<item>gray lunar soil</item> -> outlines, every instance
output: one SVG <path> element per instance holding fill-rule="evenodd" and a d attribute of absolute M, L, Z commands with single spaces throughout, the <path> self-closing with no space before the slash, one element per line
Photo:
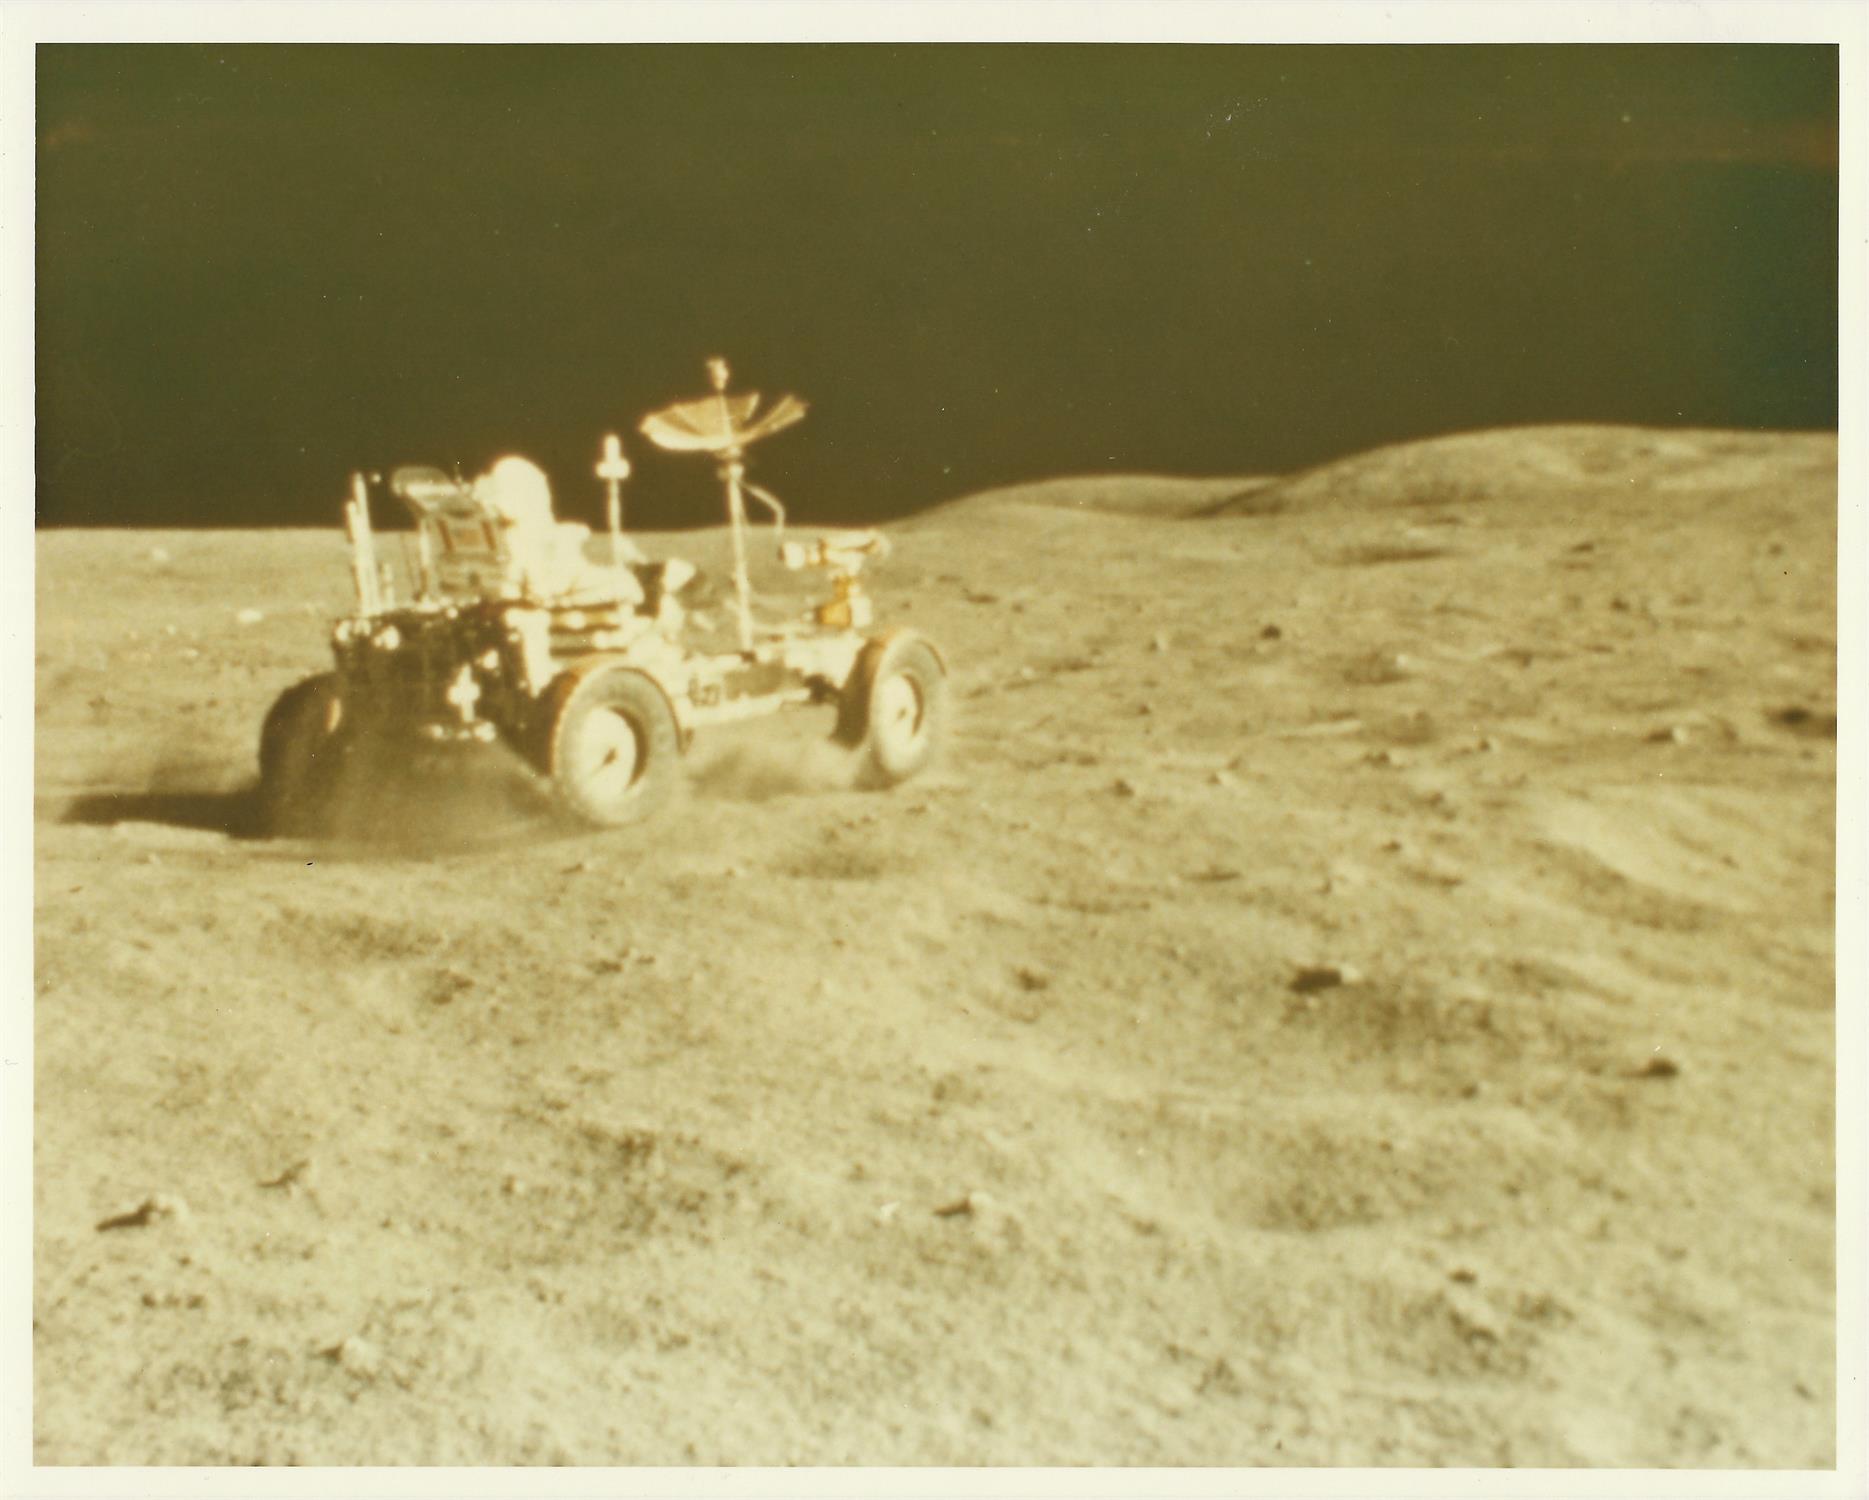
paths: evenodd
<path fill-rule="evenodd" d="M 1837 614 L 1835 437 L 1574 427 L 1486 432 L 1387 449 L 1283 480 L 1063 479 L 967 498 L 890 528 L 895 554 L 873 572 L 880 619 L 927 631 L 952 663 L 952 732 L 937 768 L 888 794 L 854 790 L 826 711 L 701 736 L 679 800 L 648 826 L 600 835 L 568 827 L 503 759 L 352 787 L 341 837 L 319 844 L 254 838 L 249 790 L 260 718 L 281 688 L 328 663 L 325 626 L 349 601 L 340 533 L 41 533 L 37 543 L 34 1439 L 41 1464 L 990 1464 L 1828 1466 L 1835 1460 L 1834 964 Z M 714 532 L 642 539 L 719 572 L 726 543 Z M 763 565 L 769 610 L 792 608 L 787 574 Z"/>

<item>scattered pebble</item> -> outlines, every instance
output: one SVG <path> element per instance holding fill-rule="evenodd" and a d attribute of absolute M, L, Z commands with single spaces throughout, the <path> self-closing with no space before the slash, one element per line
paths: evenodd
<path fill-rule="evenodd" d="M 265 619 L 264 612 L 254 608 L 244 608 L 237 612 L 235 618 L 237 623 L 244 626 L 248 626 L 260 623 Z"/>
<path fill-rule="evenodd" d="M 899 1201 L 889 1201 L 880 1205 L 876 1213 L 877 1222 L 887 1224 L 893 1221 L 899 1212 L 901 1206 Z"/>
<path fill-rule="evenodd" d="M 1364 758 L 1366 763 L 1389 768 L 1398 768 L 1406 764 L 1406 758 L 1395 749 L 1389 748 L 1372 752 Z"/>
<path fill-rule="evenodd" d="M 1663 1079 L 1677 1077 L 1680 1071 L 1679 1065 L 1671 1059 L 1658 1053 L 1645 1060 L 1642 1065 L 1631 1072 L 1630 1076 L 1639 1079 Z"/>
<path fill-rule="evenodd" d="M 1770 716 L 1771 721 L 1778 726 L 1793 732 L 1819 737 L 1837 738 L 1838 716 L 1835 711 L 1817 712 L 1799 704 L 1773 712 Z"/>
<path fill-rule="evenodd" d="M 1171 648 L 1168 636 L 1164 633 L 1157 632 L 1152 638 L 1152 650 L 1157 653 L 1165 653 Z"/>
<path fill-rule="evenodd" d="M 1220 769 L 1211 773 L 1209 780 L 1212 785 L 1223 788 L 1234 788 L 1240 784 L 1237 777 L 1228 770 Z"/>
<path fill-rule="evenodd" d="M 153 1309 L 164 1308 L 198 1310 L 206 1306 L 207 1296 L 202 1292 L 187 1293 L 170 1292 L 161 1294 L 151 1290 L 145 1290 L 141 1295 L 141 1302 L 144 1307 Z"/>
<path fill-rule="evenodd" d="M 1478 1280 L 1477 1272 L 1468 1267 L 1455 1267 L 1448 1272 L 1449 1279 L 1457 1283 L 1466 1284 L 1472 1284 Z"/>
<path fill-rule="evenodd" d="M 1501 747 L 1499 742 L 1494 736 L 1483 736 L 1476 744 L 1475 748 L 1478 752 L 1488 754 L 1497 753 Z"/>
<path fill-rule="evenodd" d="M 1650 743 L 1686 744 L 1689 738 L 1689 732 L 1686 726 L 1678 724 L 1655 729 L 1646 737 Z"/>
<path fill-rule="evenodd" d="M 527 1185 L 522 1178 L 514 1174 L 508 1174 L 502 1184 L 502 1190 L 506 1195 L 516 1197 L 524 1196 L 527 1191 Z"/>
<path fill-rule="evenodd" d="M 1139 795 L 1139 791 L 1136 785 L 1126 778 L 1119 778 L 1112 784 L 1112 791 L 1120 797 L 1133 798 Z"/>
<path fill-rule="evenodd" d="M 1290 989 L 1300 994 L 1360 983 L 1364 975 L 1352 965 L 1337 963 L 1319 963 L 1300 967 L 1292 979 Z"/>
<path fill-rule="evenodd" d="M 150 561 L 158 564 L 170 562 L 171 554 L 166 548 L 159 546 L 153 546 L 148 551 L 147 556 Z"/>
<path fill-rule="evenodd" d="M 177 1195 L 153 1194 L 133 1209 L 110 1216 L 98 1222 L 95 1227 L 99 1231 L 148 1226 L 153 1223 L 171 1219 L 185 1224 L 191 1216 L 186 1201 Z"/>
<path fill-rule="evenodd" d="M 319 1351 L 322 1355 L 355 1374 L 367 1378 L 375 1375 L 382 1367 L 382 1355 L 375 1345 L 358 1336 L 349 1336 Z"/>
<path fill-rule="evenodd" d="M 1044 991 L 1050 987 L 1051 980 L 1048 974 L 1028 966 L 1021 966 L 1015 970 L 1015 978 L 1020 988 L 1028 992 Z"/>
<path fill-rule="evenodd" d="M 1284 633 L 1279 625 L 1269 622 L 1260 633 L 1261 640 L 1277 640 L 1282 639 Z"/>
<path fill-rule="evenodd" d="M 430 984 L 429 999 L 434 1005 L 445 1006 L 472 989 L 475 983 L 472 976 L 453 968 L 444 968 L 435 974 Z"/>
<path fill-rule="evenodd" d="M 301 1187 L 310 1188 L 315 1176 L 315 1162 L 310 1157 L 297 1161 L 269 1180 L 262 1181 L 259 1185 L 264 1188 L 285 1190 L 289 1193 Z"/>

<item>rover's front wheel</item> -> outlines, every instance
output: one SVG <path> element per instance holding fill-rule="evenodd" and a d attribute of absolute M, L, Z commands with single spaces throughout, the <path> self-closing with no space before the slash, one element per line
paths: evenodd
<path fill-rule="evenodd" d="M 335 673 L 323 673 L 304 680 L 285 690 L 271 707 L 262 725 L 259 749 L 259 819 L 263 832 L 269 837 L 297 837 L 324 833 L 327 826 L 346 742 L 344 705 Z"/>
<path fill-rule="evenodd" d="M 669 702 L 659 687 L 643 673 L 623 666 L 560 679 L 549 694 L 541 765 L 572 812 L 582 820 L 601 826 L 622 826 L 650 816 L 666 800 L 673 787 L 679 756 L 679 730 Z"/>
<path fill-rule="evenodd" d="M 836 738 L 842 743 L 864 751 L 863 781 L 872 786 L 892 786 L 920 772 L 935 755 L 946 726 L 946 672 L 934 648 L 921 637 L 910 635 L 870 642 L 859 657 L 844 692 Z"/>

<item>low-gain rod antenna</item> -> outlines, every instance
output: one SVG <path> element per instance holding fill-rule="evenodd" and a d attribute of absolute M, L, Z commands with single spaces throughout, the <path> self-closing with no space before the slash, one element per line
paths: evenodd
<path fill-rule="evenodd" d="M 620 484 L 631 474 L 631 466 L 623 454 L 619 436 L 613 433 L 605 436 L 602 457 L 595 471 L 598 477 L 606 482 L 607 490 L 607 518 L 610 537 L 610 559 L 613 566 L 621 562 L 622 556 L 622 537 L 623 517 Z"/>

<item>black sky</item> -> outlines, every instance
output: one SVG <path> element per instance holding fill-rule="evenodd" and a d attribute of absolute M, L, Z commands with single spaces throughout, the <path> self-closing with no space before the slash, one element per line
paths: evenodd
<path fill-rule="evenodd" d="M 1837 54 L 1835 47 L 97 46 L 38 48 L 37 463 L 40 524 L 329 524 L 349 469 L 428 461 L 475 470 L 502 451 L 526 452 L 554 473 L 567 515 L 597 513 L 593 464 L 602 432 L 621 429 L 638 464 L 631 513 L 644 525 L 713 520 L 706 466 L 648 454 L 633 425 L 644 409 L 700 390 L 704 357 L 724 353 L 748 383 L 810 398 L 812 419 L 758 453 L 759 472 L 807 518 L 891 515 L 989 484 L 1069 471 L 1258 472 L 1289 469 L 1389 440 L 1502 423 L 1579 420 L 1755 427 L 1832 427 L 1836 419 Z"/>

